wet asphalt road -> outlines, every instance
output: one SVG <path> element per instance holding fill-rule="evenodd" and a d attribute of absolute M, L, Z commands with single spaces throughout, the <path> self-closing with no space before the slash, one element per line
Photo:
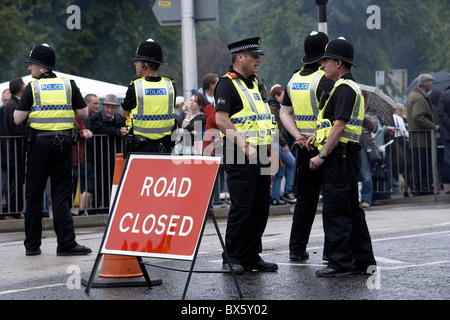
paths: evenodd
<path fill-rule="evenodd" d="M 299 300 L 308 301 L 320 300 L 337 301 L 346 300 L 351 301 L 450 300 L 450 203 L 435 203 L 437 204 L 393 205 L 373 208 L 365 210 L 378 266 L 378 274 L 369 276 L 355 275 L 337 278 L 317 278 L 313 272 L 325 266 L 322 256 L 323 233 L 321 215 L 316 216 L 308 248 L 310 259 L 304 262 L 294 262 L 289 259 L 288 245 L 291 222 L 291 215 L 270 217 L 263 240 L 263 259 L 278 263 L 279 271 L 271 273 L 250 272 L 236 277 L 242 295 L 241 299 L 231 275 L 219 273 L 194 273 L 191 277 L 184 302 L 170 310 L 176 314 L 192 313 L 208 310 L 182 309 L 188 306 L 208 305 L 212 300 L 219 305 L 215 311 L 215 316 L 233 312 L 225 306 L 228 302 L 256 305 L 260 310 L 266 302 L 276 300 L 281 305 Z M 189 273 L 146 266 L 151 278 L 163 280 L 161 285 L 151 287 L 139 286 L 112 288 L 99 288 L 94 285 L 103 280 L 96 276 L 89 294 L 85 293 L 85 286 L 80 282 L 89 278 L 99 249 L 104 228 L 76 230 L 78 243 L 90 246 L 94 252 L 88 256 L 72 257 L 57 257 L 55 237 L 53 231 L 44 231 L 41 256 L 29 257 L 25 256 L 22 233 L 12 233 L 0 234 L 0 300 L 49 300 L 96 301 L 103 300 L 152 301 L 159 300 L 165 306 L 164 301 L 182 299 Z M 206 227 L 195 266 L 197 270 L 220 270 L 222 249 L 213 225 L 209 220 Z M 151 259 L 144 258 L 145 262 L 189 270 L 190 261 Z M 223 235 L 226 227 L 226 220 L 219 220 L 219 227 Z M 145 279 L 140 277 L 132 280 L 141 282 Z M 251 314 L 248 308 L 242 311 Z M 195 305 L 187 302 L 195 300 Z"/>

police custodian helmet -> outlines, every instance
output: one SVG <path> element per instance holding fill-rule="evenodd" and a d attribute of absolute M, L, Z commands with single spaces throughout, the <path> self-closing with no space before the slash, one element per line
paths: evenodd
<path fill-rule="evenodd" d="M 353 62 L 353 47 L 351 43 L 347 41 L 344 37 L 340 37 L 336 39 L 330 40 L 326 46 L 324 54 L 321 59 L 330 58 L 345 61 L 349 63 L 354 66 L 357 66 Z"/>
<path fill-rule="evenodd" d="M 56 70 L 55 63 L 55 54 L 54 50 L 47 44 L 45 43 L 40 45 L 36 45 L 31 51 L 29 56 L 25 62 L 28 63 L 34 63 L 48 68 L 54 71 Z"/>
<path fill-rule="evenodd" d="M 304 48 L 305 54 L 302 59 L 302 63 L 307 64 L 311 64 L 316 62 L 320 60 L 323 55 L 326 46 L 329 40 L 328 36 L 322 32 L 312 31 L 306 38 L 304 42 Z"/>
<path fill-rule="evenodd" d="M 162 49 L 160 45 L 152 39 L 148 39 L 148 40 L 141 42 L 137 48 L 136 53 L 136 57 L 134 58 L 135 62 L 137 60 L 147 61 L 165 65 L 167 64 L 163 59 Z"/>

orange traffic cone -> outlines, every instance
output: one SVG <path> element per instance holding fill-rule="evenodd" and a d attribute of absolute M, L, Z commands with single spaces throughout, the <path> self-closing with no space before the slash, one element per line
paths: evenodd
<path fill-rule="evenodd" d="M 136 257 L 132 256 L 108 255 L 105 254 L 103 257 L 103 261 L 101 273 L 100 272 L 99 277 L 112 278 L 117 278 L 138 277 L 143 276 L 139 263 Z M 112 188 L 111 193 L 111 201 L 115 198 L 117 190 L 124 167 L 124 161 L 122 152 L 115 155 L 116 156 Z M 112 205 L 112 201 L 111 202 L 110 209 Z"/>
<path fill-rule="evenodd" d="M 136 257 L 131 256 L 109 255 L 103 255 L 103 263 L 101 273 L 97 276 L 105 278 L 118 278 L 139 277 L 143 276 L 140 266 Z"/>

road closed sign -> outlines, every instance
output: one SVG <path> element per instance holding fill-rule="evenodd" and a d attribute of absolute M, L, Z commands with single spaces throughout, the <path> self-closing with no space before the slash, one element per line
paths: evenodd
<path fill-rule="evenodd" d="M 220 161 L 219 157 L 131 154 L 125 166 L 121 181 L 117 189 L 117 196 L 112 208 L 110 217 L 101 250 L 102 254 L 116 254 L 133 256 L 192 260 L 199 242 Z"/>

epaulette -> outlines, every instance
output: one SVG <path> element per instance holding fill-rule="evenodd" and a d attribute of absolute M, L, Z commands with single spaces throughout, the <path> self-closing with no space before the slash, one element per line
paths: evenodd
<path fill-rule="evenodd" d="M 173 82 L 176 81 L 172 78 L 167 76 L 161 76 L 161 78 L 166 78 Z"/>
<path fill-rule="evenodd" d="M 234 79 L 238 78 L 238 75 L 236 73 L 232 72 L 227 72 L 227 73 L 230 77 Z"/>

